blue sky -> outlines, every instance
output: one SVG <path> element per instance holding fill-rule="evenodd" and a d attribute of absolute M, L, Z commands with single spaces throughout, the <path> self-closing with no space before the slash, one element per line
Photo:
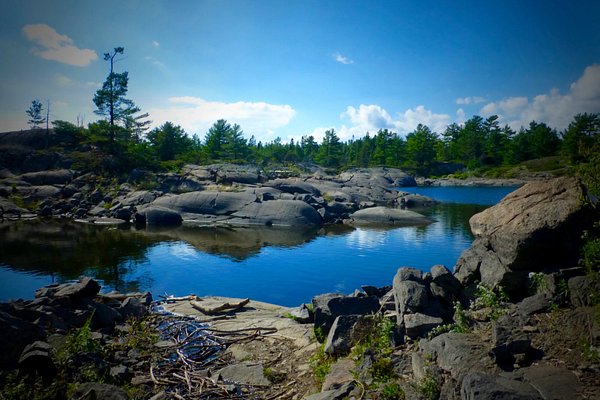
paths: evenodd
<path fill-rule="evenodd" d="M 246 135 L 265 141 L 280 136 L 284 141 L 310 134 L 320 138 L 325 129 L 335 128 L 343 140 L 385 127 L 404 135 L 423 122 L 439 133 L 451 122 L 461 122 L 473 115 L 499 115 L 502 122 L 517 128 L 534 119 L 563 130 L 576 112 L 600 112 L 600 1 L 457 1 L 449 2 L 409 1 L 112 1 L 70 1 L 4 0 L 0 28 L 0 132 L 27 128 L 25 111 L 33 99 L 50 100 L 51 118 L 75 122 L 79 115 L 86 124 L 100 118 L 94 114 L 93 95 L 108 74 L 108 64 L 101 55 L 117 46 L 125 46 L 125 54 L 116 64 L 117 71 L 130 71 L 129 96 L 158 125 L 169 120 L 202 137 L 212 123 L 221 118 L 240 124 Z"/>

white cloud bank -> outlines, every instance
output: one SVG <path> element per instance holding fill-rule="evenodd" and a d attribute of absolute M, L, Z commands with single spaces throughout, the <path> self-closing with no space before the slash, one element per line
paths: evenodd
<path fill-rule="evenodd" d="M 37 45 L 31 48 L 30 52 L 36 56 L 49 60 L 60 62 L 70 65 L 82 67 L 86 66 L 98 58 L 96 51 L 89 49 L 81 49 L 75 46 L 73 40 L 68 36 L 59 34 L 55 29 L 45 24 L 31 24 L 23 26 L 22 30 L 25 37 Z"/>
<path fill-rule="evenodd" d="M 362 104 L 357 108 L 349 105 L 344 112 L 339 116 L 342 121 L 347 120 L 350 124 L 343 124 L 339 127 L 334 127 L 339 138 L 344 141 L 361 138 L 368 132 L 371 136 L 381 129 L 388 129 L 401 135 L 404 136 L 412 131 L 420 124 L 426 125 L 435 132 L 442 133 L 451 121 L 451 117 L 446 114 L 436 114 L 422 105 L 397 113 L 393 116 L 380 106 L 375 104 L 369 105 Z M 325 131 L 332 128 L 317 127 L 310 133 L 318 142 L 322 140 Z"/>
<path fill-rule="evenodd" d="M 210 101 L 201 98 L 189 97 L 172 97 L 168 99 L 172 106 L 148 110 L 155 125 L 157 126 L 169 121 L 184 128 L 188 134 L 198 134 L 201 138 L 217 120 L 224 119 L 231 123 L 238 123 L 244 131 L 246 138 L 253 134 L 259 140 L 266 141 L 276 139 L 275 129 L 286 126 L 295 115 L 295 110 L 289 105 L 278 105 L 261 102 L 245 102 L 241 101 L 229 103 Z"/>
<path fill-rule="evenodd" d="M 575 82 L 571 84 L 567 94 L 561 94 L 558 89 L 551 89 L 548 93 L 535 96 L 531 101 L 526 97 L 510 97 L 499 101 L 486 104 L 479 112 L 484 116 L 497 114 L 502 122 L 508 124 L 514 129 L 518 129 L 522 126 L 527 126 L 532 121 L 545 122 L 550 126 L 559 130 L 565 129 L 576 114 L 585 112 L 594 113 L 600 112 L 600 65 L 591 65 L 585 69 L 582 76 Z"/>
<path fill-rule="evenodd" d="M 354 61 L 344 56 L 338 52 L 337 52 L 332 55 L 335 61 L 345 65 L 353 64 L 354 62 Z"/>
<path fill-rule="evenodd" d="M 483 97 L 477 96 L 467 96 L 469 97 L 458 98 L 455 100 L 456 104 L 461 105 L 466 105 L 477 104 L 485 102 L 487 100 Z"/>

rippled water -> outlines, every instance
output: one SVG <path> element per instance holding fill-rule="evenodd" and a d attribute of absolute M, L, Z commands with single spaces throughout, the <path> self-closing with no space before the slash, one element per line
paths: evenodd
<path fill-rule="evenodd" d="M 267 228 L 255 229 L 235 229 L 182 227 L 170 230 L 153 231 L 97 227 L 69 222 L 45 221 L 24 221 L 0 224 L 0 299 L 31 298 L 36 288 L 54 281 L 62 282 L 86 274 L 100 280 L 106 290 L 150 290 L 155 296 L 165 293 L 179 295 L 193 294 L 244 297 L 290 306 L 309 301 L 316 294 L 328 292 L 350 293 L 364 284 L 378 286 L 390 284 L 398 267 L 406 265 L 428 270 L 433 264 L 443 264 L 452 268 L 461 252 L 469 246 L 472 240 L 468 224 L 470 216 L 495 203 L 515 188 L 454 188 L 442 187 L 438 188 L 415 188 L 410 190 L 447 202 L 421 211 L 437 221 L 425 227 L 405 227 L 389 229 L 352 229 L 333 227 L 318 231 L 308 230 Z"/>

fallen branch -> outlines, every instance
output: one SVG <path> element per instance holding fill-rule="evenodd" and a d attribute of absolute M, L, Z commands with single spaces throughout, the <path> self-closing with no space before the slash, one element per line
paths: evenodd
<path fill-rule="evenodd" d="M 241 308 L 248 304 L 251 301 L 248 298 L 236 303 L 232 303 L 226 302 L 214 307 L 208 307 L 197 301 L 193 300 L 190 301 L 191 306 L 205 314 L 214 314 L 225 310 Z"/>

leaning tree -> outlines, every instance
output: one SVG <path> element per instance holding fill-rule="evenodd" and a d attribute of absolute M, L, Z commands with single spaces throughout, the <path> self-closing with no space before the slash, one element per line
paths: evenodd
<path fill-rule="evenodd" d="M 110 71 L 108 76 L 100 89 L 96 93 L 93 100 L 97 108 L 94 112 L 107 118 L 109 125 L 108 139 L 111 146 L 115 143 L 116 129 L 119 123 L 126 124 L 131 121 L 132 115 L 140 111 L 133 102 L 125 97 L 128 90 L 128 72 L 126 71 L 119 73 L 114 72 L 114 65 L 116 56 L 124 53 L 124 47 L 115 47 L 113 53 L 104 53 L 104 60 L 110 62 Z"/>

